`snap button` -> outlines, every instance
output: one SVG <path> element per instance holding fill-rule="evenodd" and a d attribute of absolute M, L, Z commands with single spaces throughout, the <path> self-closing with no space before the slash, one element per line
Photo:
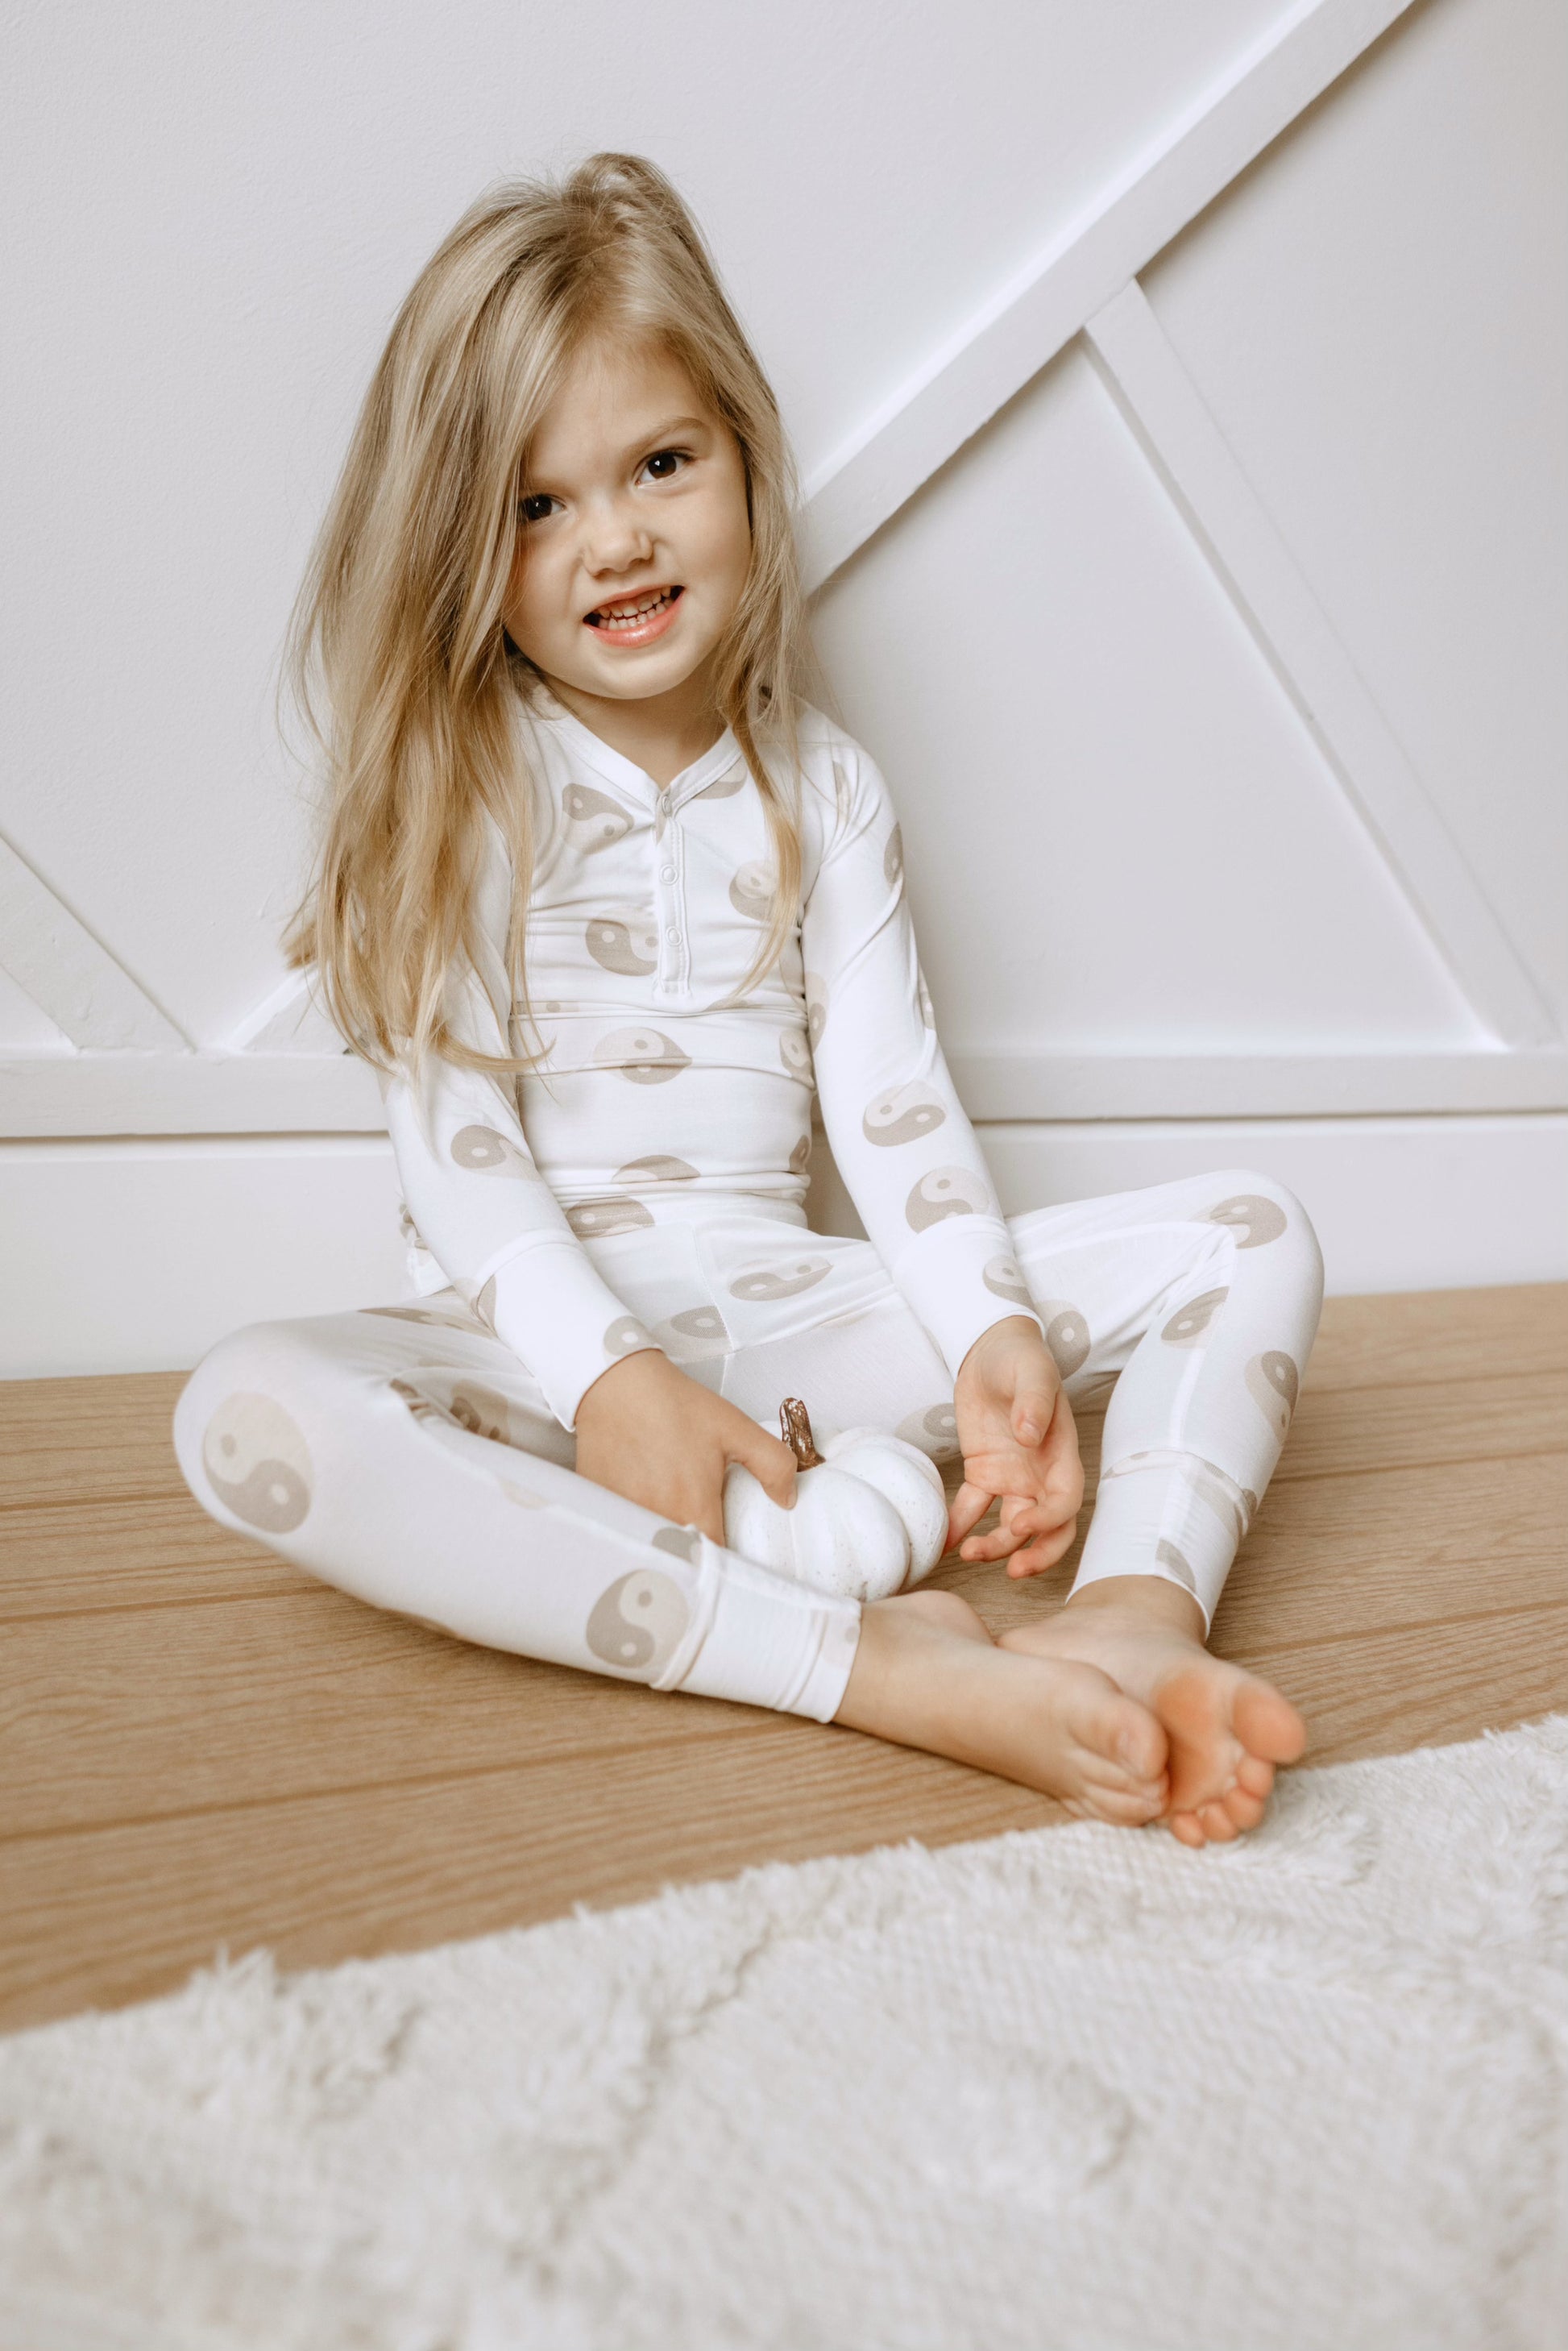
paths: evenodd
<path fill-rule="evenodd" d="M 660 869 L 660 879 L 668 883 L 673 882 L 676 877 L 676 872 L 673 865 L 667 864 Z"/>

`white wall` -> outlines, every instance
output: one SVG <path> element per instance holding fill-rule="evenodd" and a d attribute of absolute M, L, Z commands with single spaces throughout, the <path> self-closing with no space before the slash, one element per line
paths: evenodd
<path fill-rule="evenodd" d="M 943 1031 L 1012 1207 L 1243 1156 L 1308 1192 L 1339 1289 L 1523 1279 L 1568 1272 L 1563 617 L 1562 10 L 1555 0 L 1419 0 L 1353 64 L 1380 10 L 1343 0 L 1114 0 L 794 2 L 680 0 L 616 34 L 566 2 L 77 5 L 11 15 L 1 143 L 9 187 L 5 759 L 0 810 L 0 1221 L 9 1239 L 0 1374 L 182 1364 L 238 1320 L 348 1304 L 398 1284 L 389 1163 L 361 1071 L 313 1054 L 228 1061 L 282 975 L 275 937 L 304 866 L 308 816 L 272 726 L 274 667 L 290 594 L 359 393 L 400 292 L 452 216 L 491 179 L 614 143 L 654 154 L 691 196 L 781 391 L 815 503 L 814 545 L 851 555 L 819 601 L 819 640 L 843 714 L 887 766 L 903 809 L 917 918 Z"/>

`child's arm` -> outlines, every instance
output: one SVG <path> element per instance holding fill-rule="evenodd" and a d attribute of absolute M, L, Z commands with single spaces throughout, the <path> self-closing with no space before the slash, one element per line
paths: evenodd
<path fill-rule="evenodd" d="M 904 888 L 901 841 L 887 785 L 874 763 L 853 745 L 838 752 L 838 819 L 803 914 L 802 943 L 809 996 L 823 1007 L 814 1061 L 824 1123 L 836 1160 L 873 1243 L 952 1376 L 965 1480 L 950 1516 L 950 1541 L 961 1541 L 997 1494 L 1006 1498 L 999 1533 L 972 1540 L 966 1555 L 991 1559 L 1014 1553 L 1012 1573 L 1036 1573 L 1066 1549 L 1083 1489 L 1073 1423 L 981 1148 L 947 1069 L 921 976 Z"/>
<path fill-rule="evenodd" d="M 742 1461 L 781 1505 L 792 1501 L 796 1463 L 787 1446 L 679 1369 L 604 1281 L 535 1164 L 511 1089 L 483 1073 L 431 1057 L 417 1074 L 383 1080 L 382 1093 L 405 1198 L 421 1236 L 460 1293 L 537 1378 L 556 1417 L 578 1437 L 578 1471 L 681 1525 L 695 1525 L 722 1542 L 722 1484 L 729 1461 Z M 510 985 L 494 938 L 504 935 L 510 879 L 494 839 L 481 884 L 477 930 L 478 965 L 456 972 L 448 985 L 447 1017 L 455 1034 L 481 1052 L 505 1053 Z"/>
<path fill-rule="evenodd" d="M 658 1343 L 603 1280 L 533 1160 L 511 1083 L 429 1055 L 421 1068 L 381 1080 L 389 1128 L 407 1205 L 421 1238 L 458 1291 L 538 1379 L 554 1415 L 571 1430 L 581 1395 L 610 1365 Z M 508 1055 L 512 988 L 503 950 L 511 910 L 511 863 L 498 829 L 487 821 L 484 852 L 474 887 L 474 962 L 462 962 L 448 977 L 445 1008 L 449 1025 L 459 1040 L 483 1053 Z"/>

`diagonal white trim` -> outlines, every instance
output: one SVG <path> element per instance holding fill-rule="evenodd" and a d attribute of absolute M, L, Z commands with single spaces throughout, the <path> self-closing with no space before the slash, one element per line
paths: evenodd
<path fill-rule="evenodd" d="M 222 1051 L 317 1056 L 348 1051 L 311 990 L 307 972 L 290 971 L 223 1042 Z"/>
<path fill-rule="evenodd" d="M 102 944 L 10 844 L 0 838 L 0 964 L 75 1045 L 83 1049 L 168 1051 L 185 1048 L 190 1041 Z"/>
<path fill-rule="evenodd" d="M 1302 0 L 1278 25 L 1230 65 L 1220 81 L 1162 131 L 1158 141 L 954 334 L 807 485 L 802 534 L 807 585 L 817 589 L 1251 162 L 1351 65 L 1411 5 L 1413 0 Z"/>
<path fill-rule="evenodd" d="M 1140 287 L 1135 282 L 1087 322 L 1085 340 L 1117 405 L 1372 839 L 1484 1022 L 1508 1045 L 1547 1045 L 1558 1040 L 1552 1016 L 1440 814 L 1169 343 Z"/>
<path fill-rule="evenodd" d="M 1374 1050 L 1339 1053 L 1282 1051 L 1204 1055 L 1089 1051 L 994 1052 L 955 1048 L 947 1057 L 971 1115 L 981 1121 L 1323 1116 L 1535 1112 L 1568 1108 L 1568 1050 Z M 0 1135 L 16 1137 L 385 1132 L 384 1112 L 374 1071 L 356 1056 L 302 1053 L 45 1053 L 0 1059 Z"/>

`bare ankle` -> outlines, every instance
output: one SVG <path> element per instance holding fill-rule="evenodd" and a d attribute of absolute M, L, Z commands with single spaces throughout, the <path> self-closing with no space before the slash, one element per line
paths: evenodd
<path fill-rule="evenodd" d="M 1202 1612 L 1193 1595 L 1164 1577 L 1132 1574 L 1098 1579 L 1071 1593 L 1064 1609 L 1087 1615 L 1110 1613 L 1122 1621 L 1134 1620 L 1145 1626 L 1184 1635 L 1201 1646 L 1206 1644 L 1206 1630 Z"/>

